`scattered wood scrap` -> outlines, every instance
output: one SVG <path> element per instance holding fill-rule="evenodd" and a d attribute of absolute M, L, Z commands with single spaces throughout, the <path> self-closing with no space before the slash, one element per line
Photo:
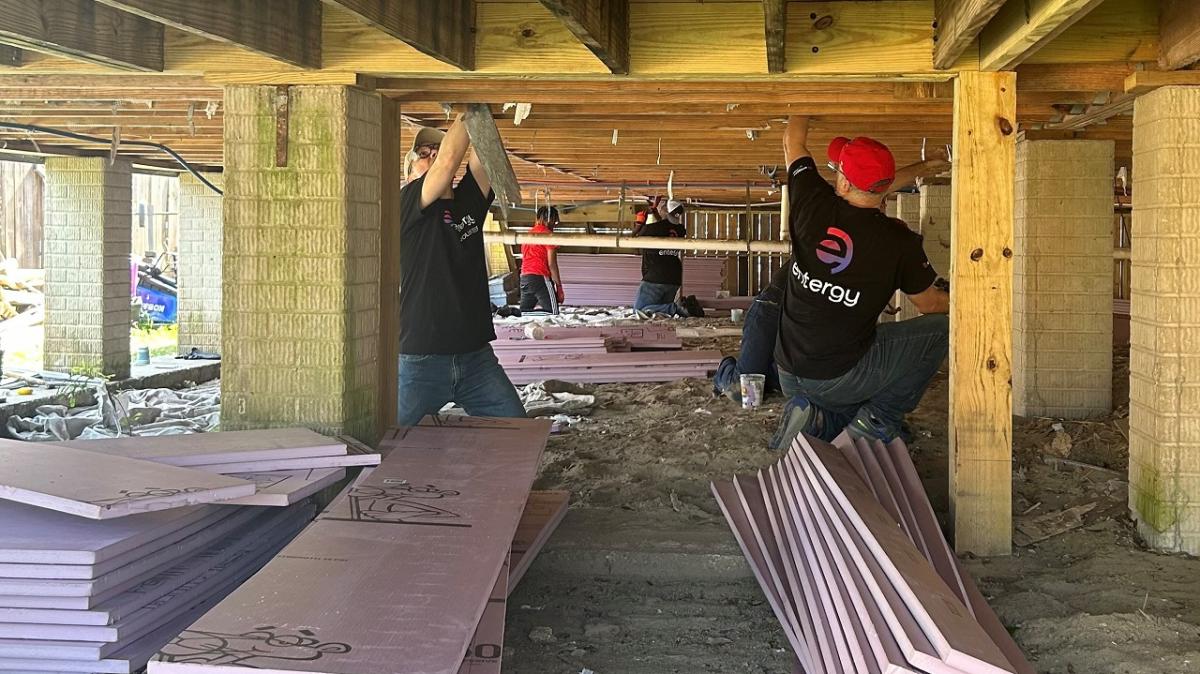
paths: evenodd
<path fill-rule="evenodd" d="M 1034 516 L 1023 516 L 1015 518 L 1013 540 L 1014 544 L 1023 547 L 1045 540 L 1083 526 L 1083 516 L 1097 507 L 1097 502 L 1093 502 Z"/>

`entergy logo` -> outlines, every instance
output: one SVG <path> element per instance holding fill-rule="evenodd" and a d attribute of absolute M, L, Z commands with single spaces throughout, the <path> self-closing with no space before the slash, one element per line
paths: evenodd
<path fill-rule="evenodd" d="M 853 242 L 851 237 L 844 231 L 836 227 L 828 227 L 827 232 L 828 238 L 821 241 L 817 246 L 816 255 L 819 260 L 832 266 L 830 273 L 836 274 L 846 269 L 852 261 L 853 253 Z"/>

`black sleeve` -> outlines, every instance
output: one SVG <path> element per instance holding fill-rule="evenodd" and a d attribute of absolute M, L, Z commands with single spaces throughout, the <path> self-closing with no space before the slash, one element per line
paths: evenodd
<path fill-rule="evenodd" d="M 676 237 L 682 238 L 686 237 L 686 227 L 682 220 L 679 224 L 671 223 L 670 230 L 670 235 Z"/>
<path fill-rule="evenodd" d="M 469 213 L 475 216 L 481 223 L 486 212 L 495 199 L 495 192 L 490 189 L 487 195 L 483 195 L 479 186 L 468 165 L 465 175 L 459 182 L 454 191 L 456 201 L 466 207 Z"/>
<path fill-rule="evenodd" d="M 928 289 L 937 278 L 937 274 L 928 260 L 923 247 L 923 237 L 915 233 L 905 238 L 905 243 L 902 249 L 897 281 L 898 289 L 908 295 L 915 295 Z"/>
<path fill-rule="evenodd" d="M 424 210 L 420 205 L 421 193 L 425 175 L 422 176 L 405 184 L 401 189 L 400 200 L 401 230 L 405 229 L 411 225 L 418 223 Z"/>
<path fill-rule="evenodd" d="M 827 221 L 831 219 L 837 200 L 836 191 L 819 173 L 815 162 L 812 157 L 801 157 L 792 163 L 788 170 L 789 226 L 793 241 L 799 241 L 806 226 L 814 220 Z"/>

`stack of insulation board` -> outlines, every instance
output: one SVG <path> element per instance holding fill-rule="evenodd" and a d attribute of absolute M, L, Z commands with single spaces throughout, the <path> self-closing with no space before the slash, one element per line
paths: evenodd
<path fill-rule="evenodd" d="M 645 351 L 625 353 L 587 353 L 543 355 L 535 352 L 522 355 L 500 354 L 499 361 L 512 383 L 517 386 L 550 379 L 579 383 L 610 383 L 663 382 L 692 377 L 704 378 L 714 371 L 722 358 L 721 352 L 712 350 L 696 351 Z"/>
<path fill-rule="evenodd" d="M 928 672 L 936 674 L 1032 674 L 1034 670 L 947 545 L 904 443 L 898 440 L 888 444 L 840 437 L 836 446 L 801 435 L 781 461 L 759 474 L 713 483 L 713 491 L 793 649 L 799 670 L 806 672 Z"/>
<path fill-rule="evenodd" d="M 641 256 L 620 254 L 572 254 L 558 254 L 558 262 L 566 298 L 564 304 L 574 306 L 633 306 L 641 279 Z M 695 295 L 698 299 L 714 298 L 724 285 L 726 266 L 726 258 L 683 257 L 683 295 Z"/>
<path fill-rule="evenodd" d="M 629 342 L 620 337 L 611 336 L 609 337 L 549 337 L 537 340 L 531 339 L 498 339 L 492 343 L 494 352 L 502 359 L 529 354 L 551 355 L 558 354 L 600 354 L 632 351 Z"/>
<path fill-rule="evenodd" d="M 545 339 L 561 339 L 611 337 L 625 342 L 631 350 L 666 350 L 683 348 L 674 326 L 651 323 L 647 324 L 599 326 L 539 325 Z M 507 343 L 511 341 L 527 344 L 526 326 L 521 324 L 497 324 L 494 329 L 498 340 L 492 344 L 504 349 L 514 345 Z"/>
<path fill-rule="evenodd" d="M 546 537 L 519 526 L 525 512 L 552 527 L 565 507 L 565 498 L 531 501 L 528 496 L 551 425 L 545 420 L 436 416 L 416 426 L 390 430 L 380 445 L 390 452 L 384 461 L 341 494 L 316 520 L 263 569 L 168 643 L 149 664 L 151 674 L 214 674 L 239 669 L 340 674 L 500 672 L 505 595 L 515 581 L 512 574 Z M 526 541 L 526 547 L 518 551 L 516 541 Z"/>
<path fill-rule="evenodd" d="M 0 671 L 129 673 L 142 667 L 153 653 L 272 558 L 316 513 L 308 497 L 345 477 L 345 466 L 378 464 L 380 455 L 357 450 L 303 428 L 151 437 L 129 437 L 60 443 L 0 442 L 0 530 Z M 216 502 L 194 506 L 196 497 Z"/>

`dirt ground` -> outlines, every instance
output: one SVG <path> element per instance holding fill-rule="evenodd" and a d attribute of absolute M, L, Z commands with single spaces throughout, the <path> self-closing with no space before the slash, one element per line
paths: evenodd
<path fill-rule="evenodd" d="M 1200 560 L 1148 552 L 1139 541 L 1126 507 L 1127 427 L 1127 355 L 1114 356 L 1115 412 L 1107 418 L 1076 423 L 1036 418 L 1014 418 L 1014 516 L 1029 517 L 1077 505 L 1095 503 L 1080 527 L 1027 547 L 1017 547 L 1009 558 L 967 561 L 969 569 L 1041 673 L 1200 672 Z M 652 672 L 722 671 L 789 672 L 791 654 L 755 583 L 638 583 L 607 580 L 588 583 L 533 575 L 515 595 L 509 610 L 511 662 L 520 673 L 593 670 L 598 674 L 614 671 L 588 663 L 621 662 L 624 670 Z M 550 441 L 537 487 L 571 489 L 574 507 L 661 514 L 697 528 L 725 526 L 709 488 L 709 480 L 758 470 L 779 458 L 765 447 L 783 401 L 776 395 L 757 411 L 744 411 L 725 398 L 713 398 L 709 381 L 694 379 L 667 384 L 597 385 L 598 409 L 585 421 Z M 946 378 L 940 375 L 910 419 L 910 448 L 936 508 L 946 513 Z M 736 337 L 685 341 L 688 348 L 715 348 L 736 354 L 738 341 Z M 1096 469 L 1047 460 L 1087 463 Z M 546 626 L 558 633 L 546 640 Z M 674 629 L 659 623 L 674 620 Z"/>

